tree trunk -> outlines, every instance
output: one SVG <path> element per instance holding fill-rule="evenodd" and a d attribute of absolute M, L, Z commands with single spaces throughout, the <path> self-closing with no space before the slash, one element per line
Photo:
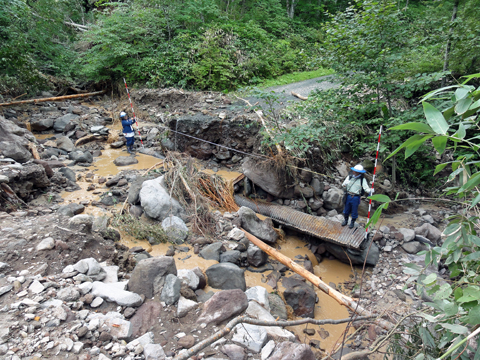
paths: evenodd
<path fill-rule="evenodd" d="M 444 61 L 443 71 L 447 71 L 449 66 L 449 55 L 451 48 L 451 38 L 453 31 L 453 23 L 455 20 L 457 15 L 457 11 L 459 3 L 459 0 L 455 0 L 454 6 L 452 14 L 451 22 L 445 50 Z M 446 78 L 445 76 L 442 80 L 441 87 L 444 87 L 446 83 Z"/>

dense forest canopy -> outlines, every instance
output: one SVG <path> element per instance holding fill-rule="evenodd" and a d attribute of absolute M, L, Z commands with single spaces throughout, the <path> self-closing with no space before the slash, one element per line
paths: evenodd
<path fill-rule="evenodd" d="M 0 0 L 0 92 L 15 95 L 26 91 L 31 93 L 48 85 L 54 76 L 55 81 L 93 82 L 114 81 L 124 77 L 131 81 L 149 86 L 178 86 L 201 89 L 230 90 L 247 85 L 254 85 L 265 79 L 296 71 L 314 70 L 320 66 L 331 68 L 340 73 L 364 72 L 364 80 L 373 72 L 379 77 L 388 78 L 382 84 L 412 76 L 446 70 L 459 74 L 477 72 L 480 64 L 478 38 L 480 26 L 476 18 L 480 5 L 475 0 L 424 0 L 374 1 L 316 0 L 124 0 L 120 1 L 92 0 Z M 448 63 L 445 69 L 445 51 L 448 46 Z M 357 16 L 365 16 L 358 23 Z"/>

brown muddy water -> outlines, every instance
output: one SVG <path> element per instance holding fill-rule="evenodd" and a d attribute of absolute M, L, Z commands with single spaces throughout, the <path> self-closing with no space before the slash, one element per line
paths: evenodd
<path fill-rule="evenodd" d="M 93 165 L 84 172 L 85 168 L 77 167 L 71 168 L 79 173 L 84 174 L 91 172 L 95 173 L 92 182 L 87 182 L 83 176 L 76 182 L 82 189 L 74 192 L 65 192 L 61 194 L 66 204 L 73 202 L 78 203 L 87 203 L 85 213 L 96 216 L 110 215 L 120 210 L 122 204 L 118 204 L 107 211 L 101 208 L 90 205 L 93 201 L 100 201 L 99 194 L 94 191 L 86 191 L 87 187 L 93 182 L 102 193 L 107 189 L 105 185 L 98 185 L 98 177 L 108 178 L 114 176 L 123 170 L 145 170 L 162 161 L 149 155 L 137 154 L 138 164 L 118 168 L 112 163 L 118 156 L 128 156 L 127 152 L 120 149 L 104 149 L 100 157 L 94 159 Z M 314 255 L 308 248 L 308 244 L 295 235 L 290 235 L 277 244 L 277 250 L 292 259 L 297 255 L 308 256 L 313 265 L 315 275 L 321 277 L 324 282 L 338 284 L 348 280 L 354 275 L 351 267 L 336 260 L 323 260 L 320 264 Z M 320 341 L 321 348 L 330 352 L 337 342 L 341 344 L 346 325 L 329 325 L 319 326 L 307 324 L 288 328 L 297 334 L 301 341 L 307 343 L 314 339 Z M 340 319 L 349 317 L 348 310 L 318 289 L 315 290 L 319 300 L 315 308 L 315 319 Z M 194 254 L 192 247 L 189 252 L 179 253 L 174 256 L 178 269 L 190 269 L 198 266 L 204 271 L 209 267 L 217 262 L 213 260 L 206 260 Z M 123 233 L 121 243 L 129 247 L 141 246 L 153 256 L 164 256 L 171 244 L 150 245 L 147 241 L 138 240 Z M 266 284 L 267 278 L 272 271 L 268 271 L 261 273 L 251 272 L 246 269 L 245 276 L 247 287 L 262 286 L 269 292 L 277 291 L 281 295 L 284 289 L 279 281 L 277 290 Z M 238 177 L 240 173 L 231 171 L 227 169 L 221 169 L 215 173 L 229 181 Z M 314 336 L 308 336 L 302 332 L 307 328 L 312 328 L 317 330 Z M 52 134 L 40 135 L 36 134 L 38 139 L 50 137 Z M 219 290 L 206 287 L 205 291 L 219 291 Z M 204 172 L 213 174 L 213 170 L 205 169 Z M 294 275 L 292 271 L 287 271 L 286 276 Z M 321 337 L 320 332 L 324 338 L 326 333 L 330 334 L 325 339 Z M 261 218 L 265 216 L 257 215 Z"/>

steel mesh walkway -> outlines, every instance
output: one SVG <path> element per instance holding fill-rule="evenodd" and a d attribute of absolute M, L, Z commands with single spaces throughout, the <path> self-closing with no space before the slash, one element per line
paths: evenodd
<path fill-rule="evenodd" d="M 332 243 L 351 248 L 358 249 L 362 243 L 365 237 L 365 229 L 362 227 L 355 227 L 351 229 L 346 226 L 342 227 L 341 223 L 324 218 L 314 216 L 283 206 L 260 202 L 256 202 L 241 196 L 235 195 L 236 205 L 248 207 L 258 213 L 269 217 L 277 222 L 295 229 L 299 231 Z"/>

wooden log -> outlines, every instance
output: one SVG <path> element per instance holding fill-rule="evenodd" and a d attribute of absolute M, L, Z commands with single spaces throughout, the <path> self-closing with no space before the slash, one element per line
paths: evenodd
<path fill-rule="evenodd" d="M 364 316 L 372 316 L 372 314 L 361 306 L 351 298 L 339 292 L 328 285 L 315 275 L 305 269 L 294 261 L 276 250 L 243 229 L 241 229 L 245 234 L 248 240 L 274 258 L 289 268 L 309 281 L 315 286 L 334 299 L 340 304 L 347 307 L 354 312 Z M 376 323 L 380 326 L 388 330 L 392 329 L 394 325 L 391 323 L 382 319 L 377 319 Z"/>
<path fill-rule="evenodd" d="M 291 94 L 296 97 L 302 100 L 307 100 L 308 98 L 309 97 L 305 97 L 299 94 L 292 91 L 291 90 Z"/>
<path fill-rule="evenodd" d="M 39 160 L 40 158 L 40 157 L 35 144 L 30 142 L 28 145 L 29 148 L 34 158 L 34 159 Z"/>
<path fill-rule="evenodd" d="M 69 95 L 64 96 L 47 98 L 37 99 L 33 99 L 21 101 L 14 101 L 6 103 L 0 103 L 0 106 L 8 106 L 24 104 L 31 103 L 35 103 L 53 101 L 63 100 L 76 98 L 80 98 L 94 96 L 103 94 L 107 91 L 105 90 L 101 90 L 103 91 L 92 92 L 94 93 L 79 94 Z"/>

